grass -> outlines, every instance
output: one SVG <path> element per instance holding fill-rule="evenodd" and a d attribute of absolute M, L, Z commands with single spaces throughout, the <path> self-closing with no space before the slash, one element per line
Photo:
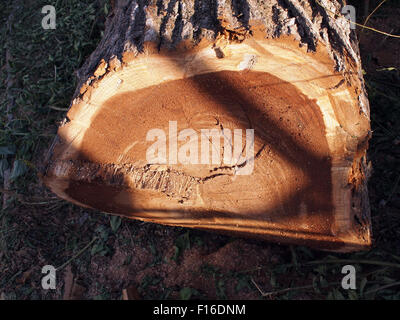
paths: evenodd
<path fill-rule="evenodd" d="M 268 246 L 274 259 L 272 263 L 230 273 L 216 266 L 199 263 L 198 276 L 214 283 L 209 291 L 201 291 L 191 282 L 166 283 L 166 277 L 184 264 L 189 253 L 196 251 L 213 252 L 237 239 L 232 238 L 126 220 L 77 207 L 56 198 L 43 187 L 37 177 L 37 171 L 47 147 L 54 137 L 58 123 L 62 120 L 76 86 L 75 72 L 94 49 L 101 38 L 105 17 L 110 9 L 106 0 L 88 2 L 81 0 L 62 0 L 0 2 L 1 33 L 0 108 L 0 183 L 10 183 L 0 189 L 7 200 L 0 211 L 0 292 L 8 299 L 60 299 L 63 295 L 63 270 L 68 264 L 72 267 L 77 280 L 86 290 L 85 297 L 91 299 L 120 299 L 122 288 L 135 284 L 143 298 L 206 298 L 257 297 L 263 299 L 399 299 L 400 233 L 399 203 L 400 85 L 399 66 L 387 65 L 376 68 L 373 63 L 376 57 L 366 49 L 362 51 L 366 83 L 371 105 L 371 121 L 373 132 L 369 153 L 374 170 L 369 184 L 375 244 L 371 251 L 349 254 L 327 254 L 300 247 Z M 49 263 L 59 268 L 60 275 L 56 290 L 45 291 L 40 288 L 41 267 Z M 344 264 L 353 264 L 357 270 L 357 290 L 340 290 L 341 269 Z M 48 4 L 54 5 L 57 13 L 57 30 L 43 30 L 41 26 L 41 7 Z M 265 243 L 245 240 L 256 248 L 266 247 Z M 387 19 L 387 11 L 379 9 L 379 18 Z M 364 32 L 363 39 L 372 35 L 368 32 Z"/>

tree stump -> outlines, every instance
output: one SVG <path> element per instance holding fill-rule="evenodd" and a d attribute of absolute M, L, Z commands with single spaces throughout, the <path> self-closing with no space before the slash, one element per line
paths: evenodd
<path fill-rule="evenodd" d="M 79 205 L 150 222 L 195 228 L 279 242 L 310 246 L 319 249 L 343 252 L 365 249 L 371 245 L 369 203 L 368 199 L 366 152 L 370 136 L 369 107 L 362 76 L 357 40 L 348 20 L 340 13 L 343 5 L 340 0 L 269 0 L 231 0 L 161 0 L 155 1 L 115 1 L 113 12 L 108 18 L 104 37 L 78 73 L 79 84 L 68 112 L 49 151 L 42 174 L 43 181 L 58 196 Z"/>

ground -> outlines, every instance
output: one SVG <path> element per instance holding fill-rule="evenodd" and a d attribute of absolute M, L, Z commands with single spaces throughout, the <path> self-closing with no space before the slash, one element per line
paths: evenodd
<path fill-rule="evenodd" d="M 200 231 L 168 227 L 123 219 L 75 206 L 57 198 L 43 186 L 37 176 L 45 151 L 55 135 L 57 126 L 62 119 L 76 86 L 75 72 L 93 50 L 101 37 L 105 18 L 111 8 L 106 0 L 92 1 L 89 6 L 84 0 L 26 1 L 17 0 L 0 3 L 1 31 L 0 108 L 0 175 L 3 200 L 0 216 L 0 299 L 122 299 L 122 289 L 127 288 L 138 299 L 391 299 L 400 299 L 400 190 L 399 186 L 400 176 L 400 39 L 365 30 L 358 29 L 363 66 L 371 107 L 371 122 L 373 133 L 368 155 L 373 169 L 369 184 L 374 243 L 370 251 L 347 254 L 335 254 L 310 250 L 304 247 L 282 245 L 218 235 Z M 368 25 L 393 34 L 400 34 L 400 5 L 395 1 L 387 1 L 369 20 Z M 41 26 L 41 8 L 48 4 L 55 5 L 57 14 L 57 30 L 43 30 Z M 348 263 L 357 268 L 357 290 L 341 290 L 342 267 Z M 43 290 L 41 286 L 42 267 L 49 264 L 57 267 L 56 290 Z M 361 1 L 352 1 L 362 16 Z M 370 1 L 370 11 L 380 2 Z"/>

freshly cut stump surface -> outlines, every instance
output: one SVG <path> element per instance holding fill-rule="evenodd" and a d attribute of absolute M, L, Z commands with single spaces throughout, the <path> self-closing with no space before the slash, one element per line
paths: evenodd
<path fill-rule="evenodd" d="M 271 1 L 272 7 L 261 7 L 261 2 L 252 1 L 245 10 L 242 0 L 236 11 L 217 1 L 220 16 L 212 16 L 196 27 L 195 20 L 205 15 L 208 6 L 203 3 L 202 15 L 191 11 L 187 1 L 171 1 L 156 5 L 137 1 L 119 1 L 109 21 L 104 38 L 80 72 L 80 83 L 68 113 L 49 152 L 42 177 L 47 186 L 59 196 L 79 205 L 150 222 L 196 228 L 280 242 L 306 245 L 323 250 L 350 251 L 368 248 L 371 244 L 367 181 L 366 151 L 370 134 L 368 102 L 365 94 L 357 45 L 346 20 L 330 20 L 321 8 L 303 6 L 297 1 Z M 248 20 L 239 19 L 238 11 L 242 10 Z M 270 34 L 276 32 L 277 24 L 281 29 L 279 36 Z M 132 38 L 132 29 L 137 30 L 137 38 Z M 325 23 L 318 20 L 319 15 L 325 17 Z"/>

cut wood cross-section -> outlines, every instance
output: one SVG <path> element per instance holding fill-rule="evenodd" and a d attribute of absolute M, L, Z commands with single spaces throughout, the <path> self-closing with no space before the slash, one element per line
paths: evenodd
<path fill-rule="evenodd" d="M 76 204 L 110 213 L 162 224 L 188 227 L 342 252 L 365 249 L 371 245 L 367 175 L 366 152 L 370 136 L 369 107 L 362 76 L 357 40 L 348 20 L 341 13 L 343 1 L 257 0 L 222 1 L 184 0 L 141 1 L 117 1 L 108 21 L 103 39 L 78 73 L 79 84 L 69 110 L 49 151 L 42 174 L 43 181 L 57 195 Z"/>

